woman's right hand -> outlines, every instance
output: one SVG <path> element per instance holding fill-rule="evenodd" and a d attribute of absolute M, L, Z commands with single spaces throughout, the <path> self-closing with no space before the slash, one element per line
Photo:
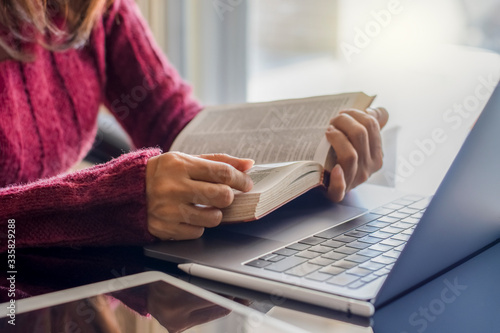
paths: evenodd
<path fill-rule="evenodd" d="M 214 227 L 220 224 L 222 217 L 221 209 L 227 207 L 233 202 L 234 196 L 232 189 L 246 192 L 252 189 L 253 184 L 249 176 L 243 172 L 253 167 L 253 160 L 235 158 L 224 154 L 212 154 L 195 156 L 177 152 L 169 152 L 164 154 L 149 158 L 146 169 L 146 185 L 148 230 L 154 236 L 164 240 L 182 240 L 199 238 L 203 233 L 205 227 Z"/>

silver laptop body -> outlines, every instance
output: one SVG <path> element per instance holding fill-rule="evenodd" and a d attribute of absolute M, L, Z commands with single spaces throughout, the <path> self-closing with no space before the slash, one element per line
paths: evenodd
<path fill-rule="evenodd" d="M 352 191 L 341 204 L 329 203 L 319 191 L 310 192 L 260 220 L 249 223 L 226 225 L 206 231 L 200 239 L 188 241 L 156 243 L 145 247 L 145 255 L 182 264 L 180 268 L 191 274 L 264 292 L 363 316 L 371 316 L 375 309 L 436 276 L 500 238 L 500 88 L 498 85 L 432 199 L 405 195 L 388 188 L 365 184 Z"/>

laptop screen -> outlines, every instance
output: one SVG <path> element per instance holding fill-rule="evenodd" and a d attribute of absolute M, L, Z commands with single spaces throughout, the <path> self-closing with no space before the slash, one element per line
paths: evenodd
<path fill-rule="evenodd" d="M 500 237 L 500 148 L 500 87 L 498 84 L 490 99 L 464 143 L 423 216 L 387 278 L 374 304 L 380 305 L 435 275 L 491 243 Z"/>

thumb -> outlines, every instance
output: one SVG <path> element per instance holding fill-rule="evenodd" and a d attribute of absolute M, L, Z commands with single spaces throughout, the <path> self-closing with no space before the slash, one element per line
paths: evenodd
<path fill-rule="evenodd" d="M 367 108 L 366 111 L 367 113 L 377 119 L 379 123 L 381 129 L 386 125 L 388 121 L 389 115 L 386 109 L 382 107 L 379 107 L 375 108 Z"/>
<path fill-rule="evenodd" d="M 243 172 L 251 168 L 254 164 L 254 160 L 250 159 L 244 159 L 231 156 L 227 154 L 201 154 L 203 155 L 198 155 L 198 157 L 209 160 L 218 162 L 222 162 L 228 164 L 232 166 L 238 170 Z"/>
<path fill-rule="evenodd" d="M 334 202 L 338 202 L 342 201 L 345 195 L 346 188 L 346 184 L 342 167 L 338 163 L 332 170 L 330 174 L 330 180 L 328 190 L 328 198 Z"/>

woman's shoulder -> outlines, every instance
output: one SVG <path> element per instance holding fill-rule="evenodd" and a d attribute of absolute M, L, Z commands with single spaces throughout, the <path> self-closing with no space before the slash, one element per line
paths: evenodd
<path fill-rule="evenodd" d="M 116 24 L 120 24 L 122 19 L 126 19 L 130 15 L 136 16 L 140 14 L 140 11 L 135 1 L 133 0 L 113 0 L 103 15 L 103 19 L 105 23 L 106 28 L 110 28 L 110 25 Z"/>

